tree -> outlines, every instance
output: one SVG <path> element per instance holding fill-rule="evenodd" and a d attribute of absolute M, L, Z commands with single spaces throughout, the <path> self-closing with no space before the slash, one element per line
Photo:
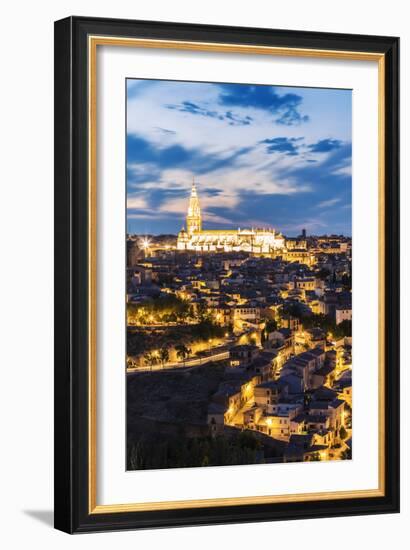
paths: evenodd
<path fill-rule="evenodd" d="M 333 332 L 335 328 L 335 323 L 327 315 L 321 314 L 314 314 L 308 317 L 307 316 L 302 318 L 303 327 L 304 329 L 313 328 L 320 328 L 325 331 L 329 331 Z"/>
<path fill-rule="evenodd" d="M 164 296 L 160 296 L 156 298 L 150 298 L 139 304 L 129 303 L 127 305 L 127 312 L 129 321 L 137 321 L 138 324 L 144 324 L 156 322 L 175 322 L 181 320 L 185 320 L 189 314 L 190 308 L 189 302 L 171 294 Z"/>
<path fill-rule="evenodd" d="M 272 319 L 271 319 L 266 322 L 265 330 L 268 334 L 269 333 L 276 331 L 278 327 L 277 321 Z"/>
<path fill-rule="evenodd" d="M 209 313 L 208 311 L 208 307 L 205 301 L 201 301 L 198 305 L 197 311 L 197 315 L 199 322 L 209 321 L 210 319 Z"/>
<path fill-rule="evenodd" d="M 185 361 L 189 356 L 191 353 L 191 349 L 184 345 L 184 344 L 180 344 L 176 346 L 175 345 L 176 353 L 176 354 L 178 358 L 183 360 L 185 366 Z"/>
<path fill-rule="evenodd" d="M 278 324 L 276 320 L 270 319 L 268 320 L 267 320 L 265 324 L 265 328 L 261 331 L 261 344 L 263 345 L 266 341 L 268 337 L 269 334 L 276 331 L 278 327 Z"/>
<path fill-rule="evenodd" d="M 127 368 L 136 368 L 138 367 L 138 363 L 136 361 L 133 357 L 128 356 L 126 362 L 127 364 Z"/>
<path fill-rule="evenodd" d="M 169 352 L 168 348 L 164 347 L 159 350 L 159 359 L 162 365 L 163 368 L 165 364 L 166 363 L 169 361 Z"/>
<path fill-rule="evenodd" d="M 352 322 L 348 320 L 345 320 L 340 323 L 336 325 L 333 331 L 336 337 L 351 337 L 352 333 Z"/>
<path fill-rule="evenodd" d="M 315 452 L 317 453 L 313 453 L 310 458 L 310 461 L 321 461 L 321 457 L 319 452 Z"/>
<path fill-rule="evenodd" d="M 343 425 L 340 429 L 339 434 L 339 435 L 342 440 L 345 440 L 346 439 L 348 434 L 345 428 L 344 427 Z"/>
<path fill-rule="evenodd" d="M 145 364 L 151 367 L 151 371 L 152 369 L 152 367 L 157 364 L 158 360 L 158 359 L 157 355 L 151 352 L 149 352 L 144 355 L 144 360 Z"/>
<path fill-rule="evenodd" d="M 292 315 L 290 316 L 295 317 L 301 320 L 304 316 L 304 311 L 302 305 L 299 303 L 294 302 L 292 303 L 288 303 L 283 306 L 282 310 L 283 314 Z"/>

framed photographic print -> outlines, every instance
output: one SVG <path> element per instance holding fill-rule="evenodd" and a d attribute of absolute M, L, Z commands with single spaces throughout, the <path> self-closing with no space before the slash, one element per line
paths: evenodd
<path fill-rule="evenodd" d="M 71 17 L 55 23 L 55 527 L 70 533 L 110 530 L 387 513 L 399 511 L 399 309 L 398 38 Z"/>

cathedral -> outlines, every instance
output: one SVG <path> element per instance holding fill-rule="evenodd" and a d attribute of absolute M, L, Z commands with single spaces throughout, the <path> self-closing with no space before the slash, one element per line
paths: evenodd
<path fill-rule="evenodd" d="M 186 230 L 184 226 L 178 235 L 177 244 L 177 250 L 189 250 L 207 252 L 235 252 L 242 251 L 260 255 L 270 255 L 285 247 L 285 239 L 281 234 L 276 232 L 273 228 L 263 229 L 250 228 L 246 229 L 218 230 L 208 230 L 202 228 L 202 218 L 198 195 L 195 182 L 193 181 L 186 219 Z"/>

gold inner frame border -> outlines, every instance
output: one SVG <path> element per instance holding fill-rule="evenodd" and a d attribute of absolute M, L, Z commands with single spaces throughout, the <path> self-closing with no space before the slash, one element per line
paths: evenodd
<path fill-rule="evenodd" d="M 88 298 L 89 302 L 88 329 L 89 342 L 88 369 L 89 390 L 88 399 L 89 420 L 88 425 L 88 505 L 89 514 L 97 514 L 151 511 L 264 504 L 381 497 L 385 495 L 385 459 L 384 455 L 385 441 L 385 236 L 384 231 L 385 223 L 385 57 L 382 53 L 293 48 L 248 45 L 115 37 L 89 35 L 88 40 L 88 184 L 89 218 L 88 234 L 89 254 L 88 262 L 89 286 Z M 96 312 L 97 216 L 96 210 L 97 178 L 97 128 L 96 124 L 97 104 L 97 46 L 115 46 L 141 48 L 170 49 L 227 53 L 241 53 L 277 56 L 321 58 L 327 58 L 343 60 L 374 61 L 378 63 L 378 177 L 379 287 L 379 309 L 378 330 L 379 334 L 378 395 L 379 402 L 378 427 L 378 488 L 374 489 L 244 497 L 115 504 L 97 505 L 97 397 L 96 330 L 97 316 Z"/>

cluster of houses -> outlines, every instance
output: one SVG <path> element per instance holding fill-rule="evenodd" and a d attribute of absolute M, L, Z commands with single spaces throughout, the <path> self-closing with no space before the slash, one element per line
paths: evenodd
<path fill-rule="evenodd" d="M 278 319 L 280 312 L 290 304 L 298 304 L 306 313 L 322 314 L 331 317 L 338 324 L 352 318 L 351 293 L 346 283 L 351 276 L 350 246 L 342 237 L 338 254 L 329 252 L 330 248 L 309 248 L 309 253 L 314 254 L 315 262 L 308 265 L 299 260 L 278 257 L 274 258 L 250 255 L 244 252 L 211 254 L 198 254 L 181 252 L 170 249 L 158 250 L 142 259 L 129 258 L 135 263 L 127 268 L 127 301 L 137 303 L 162 294 L 171 293 L 189 301 L 193 309 L 205 306 L 216 323 L 226 327 L 231 326 L 238 332 L 250 325 L 258 325 L 262 319 Z"/>
<path fill-rule="evenodd" d="M 349 441 L 352 399 L 351 337 L 337 337 L 316 326 L 303 325 L 302 320 L 314 314 L 325 316 L 336 326 L 352 319 L 351 294 L 351 239 L 343 236 L 307 237 L 304 232 L 300 237 L 286 239 L 286 246 L 273 255 L 255 255 L 243 251 L 210 253 L 180 250 L 167 239 L 157 245 L 153 242 L 142 250 L 137 245 L 137 238 L 128 243 L 127 302 L 136 303 L 171 294 L 189 302 L 193 315 L 204 311 L 229 334 L 229 357 L 222 382 L 210 400 L 208 410 L 208 423 L 211 434 L 223 433 L 225 427 L 256 431 L 283 443 L 283 461 L 300 461 L 332 458 Z M 259 336 L 254 344 L 234 345 L 240 342 L 240 335 L 251 332 Z M 293 312 L 295 306 L 300 315 Z"/>
<path fill-rule="evenodd" d="M 208 409 L 208 423 L 211 434 L 216 435 L 223 433 L 225 426 L 257 431 L 285 443 L 283 457 L 283 461 L 301 461 L 317 459 L 326 460 L 334 447 L 341 447 L 343 435 L 347 436 L 346 425 L 351 405 L 351 379 L 345 375 L 352 370 L 346 367 L 340 379 L 336 378 L 336 363 L 334 350 L 316 347 L 296 355 L 289 355 L 289 345 L 285 340 L 275 349 L 265 349 L 252 345 L 241 345 L 233 347 L 230 351 L 229 365 L 225 369 L 225 376 L 217 391 L 211 398 Z"/>

